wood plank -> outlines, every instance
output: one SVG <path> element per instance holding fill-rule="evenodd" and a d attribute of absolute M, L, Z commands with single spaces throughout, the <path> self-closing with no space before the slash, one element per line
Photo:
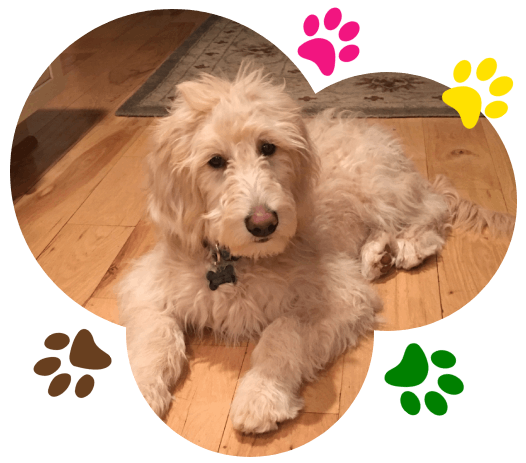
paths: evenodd
<path fill-rule="evenodd" d="M 66 49 L 63 57 L 61 54 L 61 61 L 68 62 L 68 56 L 75 51 L 89 52 L 90 56 L 86 56 L 77 66 L 69 70 L 65 89 L 30 118 L 30 125 L 34 133 L 37 133 L 55 121 L 55 125 L 61 125 L 65 122 L 55 119 L 60 118 L 62 112 L 57 110 L 72 109 L 72 104 L 87 93 L 93 93 L 100 104 L 95 109 L 104 112 L 108 105 L 104 103 L 108 96 L 101 93 L 97 96 L 97 92 L 108 73 L 117 66 L 126 68 L 126 60 L 135 54 L 139 53 L 139 49 L 165 25 L 166 21 L 153 20 L 146 14 L 139 14 L 134 18 L 127 20 L 122 25 L 120 20 L 113 21 L 90 32 Z M 85 110 L 93 109 L 93 105 L 81 104 L 76 107 Z M 75 45 L 78 41 L 83 43 L 89 41 L 93 44 L 89 47 Z M 117 22 L 115 32 L 111 26 L 112 22 Z M 45 133 L 38 135 L 41 139 L 45 138 Z M 118 92 L 115 96 L 119 96 Z"/>
<path fill-rule="evenodd" d="M 154 119 L 146 119 L 145 130 L 138 135 L 135 142 L 123 155 L 117 162 L 70 219 L 69 223 L 86 224 L 136 226 L 146 209 L 146 167 L 144 159 L 151 149 L 151 135 L 149 130 Z"/>
<path fill-rule="evenodd" d="M 184 424 L 180 435 L 195 444 L 212 451 L 218 451 L 230 408 L 246 349 L 245 347 L 201 346 L 188 346 L 189 360 L 189 371 L 185 379 L 178 384 L 174 392 L 175 400 L 166 419 L 166 423 L 180 430 L 184 418 Z"/>
<path fill-rule="evenodd" d="M 128 238 L 132 231 L 132 227 L 119 227 L 72 225 L 67 224 L 50 244 L 38 259 L 38 262 L 49 277 L 63 292 L 80 305 L 84 305 L 91 295 L 105 272 Z"/>
<path fill-rule="evenodd" d="M 458 310 L 474 298 L 488 283 L 498 269 L 507 251 L 510 241 L 510 237 L 494 237 L 486 233 L 481 236 L 470 233 L 463 233 L 454 231 L 448 240 L 442 254 L 438 260 L 439 283 L 443 314 L 444 318 Z M 470 199 L 487 208 L 497 211 L 506 212 L 506 204 L 500 190 L 459 190 L 462 196 Z"/>
<path fill-rule="evenodd" d="M 86 136 L 44 176 L 36 187 L 16 203 L 15 209 L 20 226 L 25 239 L 34 256 L 38 256 L 79 207 L 127 149 L 134 141 L 141 128 L 141 121 L 136 119 L 113 118 L 100 125 Z"/>
<path fill-rule="evenodd" d="M 446 174 L 457 188 L 476 189 L 497 189 L 501 187 L 494 168 L 492 159 L 482 125 L 478 124 L 472 129 L 465 128 L 458 118 L 424 118 L 423 123 L 429 178 L 433 179 L 439 174 Z"/>
<path fill-rule="evenodd" d="M 302 388 L 301 394 L 305 401 L 303 412 L 322 413 L 338 414 L 340 407 L 340 398 L 342 382 L 344 355 L 341 356 L 319 373 L 318 377 L 314 382 L 308 383 Z"/>
<path fill-rule="evenodd" d="M 145 130 L 141 132 L 133 146 L 125 152 L 124 156 L 129 157 L 139 157 L 144 158 L 151 152 L 153 148 L 154 136 L 154 131 L 156 124 L 158 118 L 152 118 L 145 118 L 146 128 Z"/>
<path fill-rule="evenodd" d="M 366 337 L 363 337 L 355 348 L 348 350 L 343 357 L 343 365 L 341 395 L 340 402 L 339 417 L 343 416 L 355 400 L 365 380 L 371 361 L 373 351 L 374 337 L 374 332 Z"/>
<path fill-rule="evenodd" d="M 69 221 L 70 224 L 77 224 L 127 226 L 135 226 L 145 212 L 146 190 L 145 168 L 142 158 L 134 157 L 123 157 L 118 160 L 103 180 L 97 186 L 86 200 L 79 208 Z"/>
<path fill-rule="evenodd" d="M 111 264 L 102 278 L 93 294 L 94 297 L 116 299 L 115 286 L 126 272 L 130 263 L 150 250 L 155 246 L 156 241 L 156 237 L 154 229 L 150 222 L 146 220 L 141 220 L 133 230 L 128 239 Z"/>

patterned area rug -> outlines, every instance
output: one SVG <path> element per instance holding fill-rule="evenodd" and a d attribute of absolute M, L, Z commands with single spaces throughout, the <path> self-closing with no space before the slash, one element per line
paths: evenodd
<path fill-rule="evenodd" d="M 442 102 L 441 94 L 448 88 L 434 81 L 413 75 L 384 72 L 357 76 L 335 84 L 315 94 L 296 66 L 274 45 L 250 29 L 222 17 L 211 16 L 173 53 L 135 94 L 115 113 L 119 116 L 165 116 L 175 92 L 175 84 L 194 79 L 202 72 L 233 78 L 243 59 L 248 58 L 263 66 L 279 80 L 286 79 L 286 89 L 301 106 L 306 115 L 312 115 L 331 107 L 353 111 L 362 116 L 381 117 L 431 117 L 458 116 L 457 112 Z"/>

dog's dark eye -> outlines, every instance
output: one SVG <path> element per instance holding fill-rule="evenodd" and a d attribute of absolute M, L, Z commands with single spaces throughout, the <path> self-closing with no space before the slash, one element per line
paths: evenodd
<path fill-rule="evenodd" d="M 261 153 L 265 156 L 269 156 L 275 153 L 276 149 L 276 146 L 273 144 L 268 143 L 264 143 L 261 147 Z"/>
<path fill-rule="evenodd" d="M 226 165 L 226 160 L 222 157 L 218 155 L 216 155 L 209 160 L 208 164 L 212 167 L 217 169 L 222 168 Z"/>

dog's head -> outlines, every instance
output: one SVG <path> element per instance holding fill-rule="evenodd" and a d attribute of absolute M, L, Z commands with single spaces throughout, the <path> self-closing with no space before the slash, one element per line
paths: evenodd
<path fill-rule="evenodd" d="M 177 236 L 190 251 L 201 247 L 204 240 L 229 248 L 233 256 L 262 257 L 282 252 L 310 212 L 310 198 L 319 168 L 319 163 L 297 106 L 284 91 L 284 86 L 276 86 L 261 71 L 243 67 L 233 82 L 207 75 L 202 76 L 200 80 L 183 83 L 177 86 L 177 96 L 169 116 L 159 122 L 156 134 L 157 141 L 156 150 L 149 155 L 149 211 L 152 219 L 162 231 Z"/>

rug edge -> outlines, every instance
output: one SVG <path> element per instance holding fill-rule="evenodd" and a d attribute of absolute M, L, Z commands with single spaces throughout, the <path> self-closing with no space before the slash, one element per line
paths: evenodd
<path fill-rule="evenodd" d="M 168 57 L 139 88 L 134 90 L 132 96 L 127 99 L 115 112 L 115 116 L 132 117 L 162 117 L 168 114 L 167 110 L 161 110 L 155 106 L 148 106 L 141 108 L 143 113 L 139 116 L 131 111 L 136 106 L 163 81 L 166 76 L 174 66 L 186 53 L 195 43 L 221 16 L 213 14 L 208 18 Z"/>

